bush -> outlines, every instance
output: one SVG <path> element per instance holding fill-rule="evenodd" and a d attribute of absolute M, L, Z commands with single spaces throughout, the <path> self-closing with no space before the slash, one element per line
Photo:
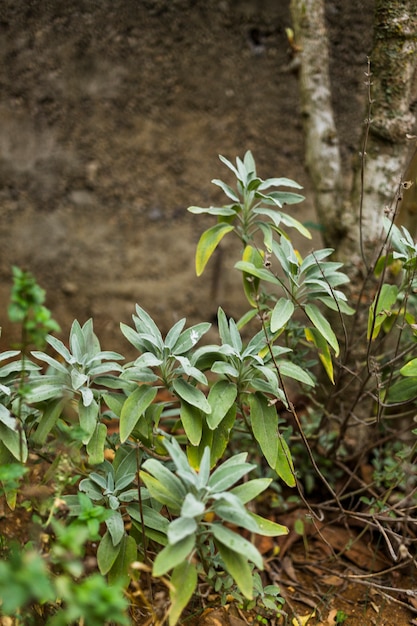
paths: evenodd
<path fill-rule="evenodd" d="M 262 606 L 265 614 L 279 612 L 283 602 L 277 586 L 263 587 L 257 571 L 263 569 L 263 558 L 245 533 L 279 537 L 288 529 L 255 513 L 258 497 L 269 488 L 279 492 L 281 484 L 313 490 L 317 482 L 308 483 L 312 463 L 317 481 L 327 488 L 344 514 L 349 515 L 340 496 L 335 494 L 334 469 L 328 470 L 330 457 L 344 476 L 349 471 L 343 425 L 335 434 L 328 425 L 326 405 L 314 390 L 336 383 L 341 341 L 337 328 L 346 330 L 345 319 L 358 313 L 349 303 L 344 287 L 350 283 L 339 262 L 330 260 L 333 249 L 316 250 L 303 258 L 293 245 L 289 228 L 308 238 L 310 232 L 282 208 L 303 201 L 298 184 L 286 178 L 260 179 L 251 152 L 234 164 L 220 157 L 236 177 L 236 190 L 220 180 L 212 181 L 225 192 L 229 203 L 221 207 L 189 207 L 193 214 L 212 214 L 218 222 L 202 234 L 196 251 L 196 272 L 201 275 L 220 241 L 232 232 L 242 243 L 242 257 L 236 263 L 250 309 L 239 321 L 228 319 L 222 308 L 218 310 L 219 344 L 199 345 L 211 325 L 204 322 L 188 328 L 182 318 L 164 336 L 148 313 L 137 304 L 132 327 L 121 323 L 121 332 L 138 352 L 136 360 L 126 363 L 120 353 L 102 350 L 90 319 L 83 326 L 74 320 L 67 345 L 49 333 L 58 327 L 43 306 L 43 293 L 30 275 L 15 268 L 10 317 L 22 324 L 22 346 L 0 354 L 0 478 L 9 507 L 25 504 L 22 485 L 30 456 L 51 465 L 47 475 L 54 478 L 51 498 L 36 511 L 38 523 L 50 539 L 41 552 L 35 546 L 6 547 L 0 575 L 6 584 L 0 611 L 25 623 L 31 606 L 53 626 L 83 619 L 87 624 L 128 623 L 127 606 L 135 601 L 128 584 L 138 584 L 138 572 L 145 571 L 169 590 L 168 622 L 173 625 L 196 594 L 198 579 L 212 587 L 224 601 L 231 596 L 246 607 Z M 385 437 L 373 452 L 374 483 L 355 492 L 366 504 L 365 523 L 382 527 L 389 543 L 393 526 L 415 506 L 416 485 L 412 483 L 411 465 L 416 433 L 408 423 L 406 442 L 396 452 L 397 463 L 389 463 L 390 444 L 381 410 L 405 404 L 415 407 L 417 372 L 415 357 L 414 277 L 417 266 L 417 248 L 409 234 L 386 221 L 390 250 L 378 263 L 379 283 L 367 316 L 368 346 L 379 345 L 379 353 L 371 359 L 376 386 L 365 389 L 374 405 L 371 413 Z M 300 419 L 288 383 L 309 398 L 309 410 Z M 390 506 L 394 475 L 396 489 L 410 489 L 405 509 Z M 400 330 L 394 359 L 381 340 L 399 326 Z M 87 572 L 84 556 L 95 541 L 98 571 Z M 294 423 L 285 423 L 279 416 L 285 410 Z M 108 430 L 109 422 L 118 424 L 115 433 Z"/>

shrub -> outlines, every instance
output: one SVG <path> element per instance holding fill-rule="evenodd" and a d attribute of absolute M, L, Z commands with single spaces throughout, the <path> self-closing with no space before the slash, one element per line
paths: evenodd
<path fill-rule="evenodd" d="M 28 606 L 36 605 L 56 626 L 83 618 L 88 623 L 127 623 L 127 603 L 121 592 L 137 574 L 139 564 L 170 590 L 169 624 L 175 624 L 195 594 L 199 578 L 225 598 L 231 594 L 249 607 L 262 604 L 265 611 L 277 612 L 282 604 L 278 587 L 262 587 L 257 570 L 263 570 L 263 558 L 244 532 L 270 536 L 284 535 L 288 529 L 253 512 L 258 497 L 268 488 L 280 485 L 308 487 L 309 462 L 344 514 L 348 514 L 334 490 L 334 470 L 325 465 L 333 452 L 340 471 L 346 471 L 342 432 L 333 435 L 326 427 L 326 404 L 313 396 L 324 371 L 329 386 L 335 383 L 341 339 L 329 319 L 340 321 L 344 330 L 346 316 L 357 315 L 343 288 L 350 282 L 340 263 L 330 260 L 332 249 L 317 250 L 302 257 L 293 245 L 289 228 L 308 238 L 310 232 L 282 208 L 302 201 L 298 184 L 286 178 L 260 179 L 251 152 L 234 164 L 220 157 L 236 177 L 236 190 L 220 180 L 212 181 L 225 192 L 229 203 L 221 207 L 189 207 L 193 214 L 212 214 L 218 222 L 202 234 L 196 251 L 196 272 L 201 275 L 220 241 L 233 233 L 242 243 L 242 257 L 236 262 L 250 309 L 239 321 L 228 319 L 221 307 L 217 313 L 219 344 L 199 345 L 211 325 L 204 322 L 188 328 L 182 318 L 164 336 L 150 315 L 137 304 L 132 326 L 121 324 L 121 332 L 139 353 L 134 361 L 125 363 L 122 354 L 102 350 L 90 319 L 83 326 L 74 320 L 67 345 L 49 333 L 58 328 L 43 306 L 43 293 L 30 276 L 15 268 L 10 317 L 22 324 L 22 346 L 0 355 L 0 480 L 10 508 L 16 507 L 29 455 L 50 463 L 49 476 L 55 478 L 48 514 L 38 512 L 38 522 L 54 533 L 42 560 L 36 550 L 11 549 L 0 573 L 15 590 L 13 601 L 3 596 L 0 611 L 24 620 Z M 415 347 L 414 289 L 417 249 L 409 234 L 386 221 L 390 249 L 375 268 L 381 280 L 368 314 L 369 347 L 393 330 L 393 319 L 401 328 L 394 359 L 388 356 L 381 341 L 379 355 L 373 359 L 376 411 L 406 402 L 414 406 L 417 371 L 411 348 L 403 349 L 402 339 L 407 333 Z M 375 511 L 387 510 L 393 473 L 400 488 L 410 487 L 409 470 L 415 442 L 397 450 L 398 465 L 387 462 L 388 446 L 381 445 L 373 458 L 375 483 L 380 499 L 375 510 L 365 486 L 358 494 L 372 509 L 364 521 L 384 527 L 388 542 L 392 525 L 410 512 L 417 488 L 414 484 L 406 512 L 392 509 L 378 520 Z M 300 418 L 289 391 L 288 381 L 310 397 L 316 408 Z M 97 541 L 98 572 L 85 572 L 83 557 L 90 542 Z M 30 585 L 23 568 L 28 554 L 38 573 L 36 584 Z M 298 432 L 280 419 L 281 408 L 292 416 Z M 66 493 L 77 480 L 79 493 Z M 118 425 L 114 434 L 108 431 L 109 421 Z M 248 480 L 245 475 L 256 470 L 255 478 Z M 250 339 L 242 340 L 242 328 Z M 383 282 L 391 273 L 395 280 Z M 256 319 L 256 332 L 249 331 Z M 10 576 L 12 565 L 18 574 Z M 44 340 L 49 351 L 41 350 Z"/>

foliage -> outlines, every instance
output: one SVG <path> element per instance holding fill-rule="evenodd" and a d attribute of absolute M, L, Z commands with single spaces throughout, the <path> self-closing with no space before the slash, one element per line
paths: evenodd
<path fill-rule="evenodd" d="M 16 623 L 28 625 L 39 623 L 39 619 L 51 626 L 65 626 L 82 618 L 89 624 L 96 626 L 112 623 L 123 625 L 129 623 L 126 612 L 128 606 L 123 594 L 123 586 L 119 583 L 109 586 L 104 578 L 98 574 L 86 575 L 84 564 L 85 547 L 87 542 L 97 538 L 98 525 L 90 521 L 98 522 L 103 515 L 104 509 L 98 510 L 95 516 L 88 503 L 82 502 L 80 493 L 80 503 L 84 509 L 77 519 L 67 526 L 56 520 L 52 521 L 55 538 L 52 542 L 46 555 L 41 555 L 33 543 L 28 543 L 22 548 L 16 543 L 12 543 L 3 553 L 3 558 L 0 562 L 0 615 L 16 618 Z"/>
<path fill-rule="evenodd" d="M 8 313 L 10 321 L 21 324 L 22 334 L 21 349 L 30 344 L 34 344 L 37 348 L 43 348 L 45 344 L 45 340 L 48 334 L 54 332 L 59 332 L 60 328 L 56 321 L 52 319 L 50 311 L 44 304 L 45 298 L 45 291 L 37 284 L 35 279 L 30 272 L 24 271 L 14 265 L 12 269 L 13 277 L 13 282 Z"/>
<path fill-rule="evenodd" d="M 121 334 L 137 350 L 137 358 L 125 364 L 122 354 L 102 350 L 91 321 L 73 323 L 67 344 L 48 333 L 56 329 L 48 313 L 38 314 L 45 295 L 32 278 L 16 269 L 11 314 L 24 328 L 21 350 L 9 350 L 0 355 L 0 481 L 9 507 L 33 508 L 44 533 L 52 528 L 54 536 L 41 555 L 32 544 L 23 549 L 7 546 L 0 574 L 11 590 L 2 600 L 2 612 L 22 620 L 35 606 L 54 626 L 83 619 L 88 624 L 128 623 L 123 590 L 127 590 L 138 562 L 169 589 L 169 623 L 175 625 L 197 592 L 198 580 L 209 586 L 224 603 L 230 598 L 263 616 L 280 612 L 283 602 L 277 585 L 263 585 L 258 572 L 263 569 L 263 558 L 249 537 L 256 534 L 274 537 L 288 532 L 286 528 L 255 513 L 263 493 L 301 485 L 311 495 L 320 483 L 334 495 L 335 480 L 342 481 L 349 459 L 342 426 L 337 432 L 328 427 L 330 409 L 315 391 L 323 386 L 319 362 L 331 385 L 338 380 L 341 361 L 349 341 L 346 320 L 359 314 L 347 297 L 348 278 L 328 247 L 302 256 L 294 247 L 289 228 L 308 238 L 308 230 L 282 209 L 302 201 L 298 184 L 286 178 L 261 179 L 249 152 L 234 165 L 222 156 L 221 160 L 236 177 L 236 189 L 217 179 L 213 181 L 229 198 L 224 207 L 190 207 L 193 214 L 208 213 L 218 222 L 202 234 L 196 251 L 196 270 L 200 275 L 225 236 L 233 232 L 241 242 L 243 252 L 234 267 L 241 273 L 249 310 L 238 322 L 217 309 L 218 344 L 201 342 L 212 325 L 205 322 L 186 328 L 186 319 L 178 320 L 164 336 L 151 316 L 137 304 L 131 325 L 121 324 Z M 345 496 L 367 507 L 363 520 L 384 532 L 384 538 L 397 537 L 391 527 L 411 518 L 417 487 L 412 477 L 416 432 L 407 424 L 404 442 L 393 443 L 388 421 L 381 419 L 400 406 L 415 407 L 417 385 L 415 299 L 416 246 L 408 232 L 386 221 L 386 239 L 374 271 L 377 286 L 366 314 L 368 339 L 365 359 L 369 374 L 365 391 L 375 400 L 375 422 L 381 439 L 366 460 L 372 465 L 372 484 Z M 42 506 L 32 501 L 25 505 L 24 493 L 28 455 L 50 465 L 45 476 L 54 493 Z M 97 572 L 85 572 L 82 561 L 91 542 L 97 542 Z M 310 407 L 299 417 L 289 387 L 309 397 Z M 408 494 L 406 509 L 394 509 L 390 504 L 395 489 Z M 384 351 L 384 340 L 397 331 L 395 350 Z M 25 575 L 33 568 L 37 571 L 36 581 Z M 78 493 L 63 491 L 78 482 Z M 48 350 L 36 344 L 43 336 Z M 35 343 L 36 349 L 28 352 L 28 343 Z"/>

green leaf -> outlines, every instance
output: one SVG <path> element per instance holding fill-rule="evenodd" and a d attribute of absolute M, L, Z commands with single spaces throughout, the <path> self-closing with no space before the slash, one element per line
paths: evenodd
<path fill-rule="evenodd" d="M 60 382 L 55 383 L 51 383 L 45 382 L 46 383 L 37 385 L 28 391 L 25 398 L 28 403 L 36 403 L 43 402 L 49 400 L 55 400 L 63 397 L 67 390 L 64 385 Z"/>
<path fill-rule="evenodd" d="M 255 312 L 257 312 L 257 308 L 256 297 L 259 285 L 259 279 L 244 272 L 242 272 L 243 286 L 245 294 L 251 306 L 255 308 Z M 242 255 L 242 261 L 251 263 L 256 267 L 263 268 L 264 264 L 264 254 L 260 251 L 250 245 L 246 245 Z M 260 228 L 267 227 L 264 223 L 263 226 L 259 225 Z"/>
<path fill-rule="evenodd" d="M 121 546 L 121 542 L 115 545 L 113 542 L 109 531 L 106 531 L 101 540 L 98 547 L 97 552 L 97 562 L 99 570 L 102 575 L 106 575 L 110 571 L 113 566 L 120 551 Z"/>
<path fill-rule="evenodd" d="M 120 511 L 113 511 L 111 517 L 107 518 L 105 521 L 106 526 L 111 537 L 112 542 L 115 547 L 121 542 L 124 534 L 124 522 Z"/>
<path fill-rule="evenodd" d="M 194 535 L 197 529 L 197 523 L 194 517 L 178 517 L 169 524 L 167 533 L 169 544 L 173 545 L 178 543 L 186 537 L 190 535 Z"/>
<path fill-rule="evenodd" d="M 181 515 L 183 518 L 192 517 L 192 518 L 200 516 L 205 512 L 205 503 L 195 497 L 193 493 L 187 493 L 181 508 Z M 203 485 L 204 487 L 208 480 L 202 480 Z M 209 461 L 209 453 L 207 458 Z M 203 465 L 205 462 L 203 460 Z"/>
<path fill-rule="evenodd" d="M 195 565 L 186 560 L 174 567 L 171 577 L 171 581 L 170 596 L 171 604 L 169 616 L 169 626 L 174 626 L 178 621 L 182 612 L 192 597 L 196 588 L 198 580 L 197 571 Z"/>
<path fill-rule="evenodd" d="M 46 336 L 46 340 L 51 347 L 69 364 L 76 362 L 74 358 L 71 354 L 62 341 L 51 335 Z"/>
<path fill-rule="evenodd" d="M 208 414 L 211 413 L 211 408 L 204 394 L 198 389 L 186 381 L 181 378 L 175 378 L 172 384 L 174 391 L 179 398 L 196 407 L 202 410 L 203 412 Z"/>
<path fill-rule="evenodd" d="M 229 441 L 230 437 L 230 433 L 235 423 L 237 410 L 236 404 L 233 404 L 223 419 L 217 427 L 215 431 L 210 431 L 213 436 L 213 441 L 210 450 L 211 466 L 213 467 L 219 459 L 221 459 Z"/>
<path fill-rule="evenodd" d="M 222 239 L 227 233 L 233 231 L 234 227 L 226 223 L 218 223 L 204 232 L 201 236 L 197 246 L 196 255 L 196 273 L 199 277 L 203 272 L 207 263 L 218 245 Z"/>
<path fill-rule="evenodd" d="M 186 322 L 186 318 L 182 318 L 175 323 L 173 327 L 169 330 L 165 338 L 165 345 L 172 350 L 180 335 L 183 329 Z"/>
<path fill-rule="evenodd" d="M 85 434 L 82 439 L 83 444 L 88 444 L 95 431 L 98 417 L 99 409 L 97 402 L 94 400 L 88 405 L 90 406 L 85 406 L 81 398 L 78 403 L 78 407 L 79 423 L 81 427 Z"/>
<path fill-rule="evenodd" d="M 92 465 L 98 465 L 104 461 L 104 446 L 106 441 L 107 433 L 107 429 L 106 425 L 102 423 L 98 423 L 87 445 L 87 451 L 89 458 L 89 463 Z"/>
<path fill-rule="evenodd" d="M 312 304 L 306 304 L 304 308 L 307 315 L 310 320 L 314 326 L 320 333 L 328 343 L 332 347 L 334 351 L 337 357 L 339 353 L 339 345 L 335 334 L 327 320 L 318 308 L 318 307 Z"/>
<path fill-rule="evenodd" d="M 110 410 L 118 417 L 120 417 L 121 411 L 124 403 L 126 399 L 124 395 L 120 393 L 116 394 L 112 393 L 107 393 L 102 396 L 103 401 Z"/>
<path fill-rule="evenodd" d="M 182 399 L 180 407 L 180 418 L 186 435 L 190 443 L 195 446 L 199 445 L 202 435 L 202 431 L 203 419 L 201 410 L 185 401 Z"/>
<path fill-rule="evenodd" d="M 239 179 L 239 173 L 235 166 L 231 163 L 228 159 L 221 155 L 219 155 L 219 157 L 220 161 L 226 165 L 234 174 L 236 177 L 237 178 Z"/>
<path fill-rule="evenodd" d="M 384 322 L 391 313 L 391 310 L 397 299 L 398 295 L 398 287 L 394 285 L 383 284 L 380 291 L 376 295 L 374 300 L 371 305 L 369 310 L 368 325 L 367 339 L 376 339 Z"/>
<path fill-rule="evenodd" d="M 289 486 L 292 487 L 296 485 L 293 462 L 290 451 L 288 445 L 283 436 L 279 434 L 277 441 L 277 458 L 275 468 L 275 470 L 280 478 Z"/>
<path fill-rule="evenodd" d="M 259 392 L 255 392 L 249 396 L 250 415 L 252 430 L 255 438 L 258 442 L 263 453 L 270 467 L 275 468 L 277 460 L 278 414 L 274 404 L 270 405 L 267 398 Z"/>
<path fill-rule="evenodd" d="M 281 330 L 292 316 L 295 309 L 294 305 L 292 301 L 282 297 L 276 303 L 272 312 L 270 323 L 271 332 L 275 333 L 279 330 Z"/>
<path fill-rule="evenodd" d="M 280 281 L 276 278 L 272 272 L 266 269 L 262 268 L 257 268 L 253 263 L 249 262 L 242 261 L 238 261 L 234 266 L 235 268 L 248 274 L 255 277 L 259 278 L 264 281 L 272 283 L 276 285 L 281 285 Z"/>
<path fill-rule="evenodd" d="M 213 492 L 219 493 L 225 491 L 235 483 L 239 481 L 243 476 L 255 468 L 255 465 L 247 463 L 243 463 L 231 464 L 226 461 L 216 469 L 210 477 L 208 485 Z"/>
<path fill-rule="evenodd" d="M 257 529 L 258 534 L 265 536 L 279 536 L 288 534 L 289 531 L 287 527 L 262 517 L 254 513 L 250 513 L 250 514 L 257 526 L 258 530 Z"/>
<path fill-rule="evenodd" d="M 300 222 L 291 216 L 285 213 L 281 213 L 281 221 L 286 225 L 294 228 L 302 235 L 308 239 L 312 239 L 312 236 L 309 230 Z M 288 201 L 288 197 L 285 202 L 288 204 L 298 203 L 304 199 L 304 197 L 297 194 L 293 194 L 294 202 Z"/>
<path fill-rule="evenodd" d="M 417 358 L 411 360 L 403 366 L 400 370 L 400 374 L 406 377 L 416 377 L 417 375 Z"/>
<path fill-rule="evenodd" d="M 180 479 L 161 462 L 155 459 L 149 459 L 144 462 L 142 466 L 145 471 L 153 475 L 160 483 L 163 488 L 168 490 L 172 497 L 174 497 L 179 504 L 182 502 L 186 495 L 185 489 Z"/>
<path fill-rule="evenodd" d="M 219 524 L 211 524 L 209 527 L 213 535 L 216 540 L 232 550 L 252 561 L 259 569 L 263 569 L 263 563 L 262 556 L 254 545 L 237 533 Z"/>
<path fill-rule="evenodd" d="M 231 340 L 228 321 L 225 312 L 220 306 L 218 309 L 217 316 L 218 322 L 219 334 L 222 344 L 231 344 Z"/>
<path fill-rule="evenodd" d="M 124 443 L 130 435 L 140 419 L 144 414 L 146 410 L 153 401 L 157 393 L 157 388 L 152 386 L 145 385 L 141 385 L 127 398 L 123 406 L 120 417 L 120 437 L 121 443 Z"/>
<path fill-rule="evenodd" d="M 315 382 L 307 371 L 299 366 L 295 364 L 290 361 L 279 361 L 278 365 L 281 375 L 288 377 L 303 383 L 309 386 L 314 386 Z"/>
<path fill-rule="evenodd" d="M 271 178 L 265 179 L 259 187 L 259 189 L 263 190 L 267 189 L 271 187 L 280 187 L 282 186 L 291 188 L 302 189 L 302 186 L 298 183 L 291 179 L 286 178 L 282 177 L 280 178 Z"/>
<path fill-rule="evenodd" d="M 177 356 L 183 354 L 188 351 L 196 345 L 201 338 L 210 328 L 212 324 L 203 322 L 204 323 L 197 324 L 189 328 L 182 332 L 172 349 L 172 353 Z"/>
<path fill-rule="evenodd" d="M 23 430 L 16 431 L 9 428 L 0 421 L 0 440 L 2 443 L 17 460 L 24 463 L 27 461 L 28 451 L 26 436 Z"/>
<path fill-rule="evenodd" d="M 217 517 L 235 526 L 241 527 L 251 532 L 257 532 L 257 526 L 250 514 L 245 508 L 239 499 L 231 493 L 224 494 L 220 494 L 213 505 L 213 509 Z"/>
<path fill-rule="evenodd" d="M 116 559 L 108 574 L 108 581 L 110 586 L 116 583 L 121 583 L 126 588 L 129 584 L 130 580 L 129 571 L 130 566 L 137 558 L 137 549 L 136 542 L 132 536 L 125 535 L 120 543 L 120 548 Z"/>
<path fill-rule="evenodd" d="M 160 481 L 143 471 L 140 472 L 140 477 L 145 484 L 152 498 L 153 498 L 158 502 L 168 507 L 173 513 L 178 514 L 180 513 L 181 503 L 175 495 L 164 485 Z"/>
<path fill-rule="evenodd" d="M 54 427 L 62 412 L 65 405 L 64 401 L 58 399 L 48 404 L 44 409 L 38 425 L 35 432 L 32 436 L 32 442 L 38 445 L 43 445 L 46 441 L 48 435 Z"/>
<path fill-rule="evenodd" d="M 233 488 L 230 492 L 237 496 L 241 501 L 243 505 L 250 501 L 253 500 L 269 486 L 272 481 L 272 478 L 260 478 L 256 479 L 252 479 Z"/>
<path fill-rule="evenodd" d="M 207 399 L 211 407 L 211 412 L 207 417 L 207 423 L 211 430 L 216 429 L 234 403 L 237 395 L 237 388 L 235 384 L 225 380 L 218 380 L 211 388 Z"/>
<path fill-rule="evenodd" d="M 332 383 L 334 383 L 334 376 L 333 365 L 328 343 L 326 341 L 320 332 L 313 328 L 305 328 L 304 330 L 306 339 L 314 344 L 318 351 L 319 358 L 322 363 L 329 378 Z"/>
<path fill-rule="evenodd" d="M 164 547 L 162 551 L 158 553 L 153 565 L 153 576 L 158 577 L 163 575 L 187 559 L 195 545 L 195 534 L 186 537 L 179 542 L 174 544 L 169 544 Z"/>
<path fill-rule="evenodd" d="M 232 550 L 220 542 L 215 540 L 215 543 L 226 569 L 233 578 L 242 594 L 248 599 L 252 599 L 253 595 L 253 584 L 252 571 L 247 559 L 242 555 Z"/>
<path fill-rule="evenodd" d="M 239 203 L 240 201 L 239 197 L 238 196 L 234 190 L 228 185 L 222 181 L 218 179 L 212 179 L 212 183 L 221 188 L 226 195 L 234 202 Z"/>
<path fill-rule="evenodd" d="M 146 527 L 155 530 L 166 536 L 169 523 L 168 519 L 156 510 L 145 504 L 142 505 L 143 521 Z M 142 519 L 138 504 L 126 506 L 127 511 L 131 518 L 141 523 Z"/>
<path fill-rule="evenodd" d="M 202 208 L 204 207 L 190 206 L 187 210 L 194 214 L 207 214 L 226 217 L 236 215 L 237 211 L 229 207 L 212 207 Z"/>

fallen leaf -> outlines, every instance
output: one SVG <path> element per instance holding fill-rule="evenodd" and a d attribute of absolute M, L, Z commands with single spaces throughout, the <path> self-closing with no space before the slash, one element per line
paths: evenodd
<path fill-rule="evenodd" d="M 289 556 L 285 556 L 282 560 L 281 562 L 281 566 L 283 571 L 288 577 L 291 581 L 298 582 L 297 574 L 293 565 L 293 561 L 292 560 Z"/>

